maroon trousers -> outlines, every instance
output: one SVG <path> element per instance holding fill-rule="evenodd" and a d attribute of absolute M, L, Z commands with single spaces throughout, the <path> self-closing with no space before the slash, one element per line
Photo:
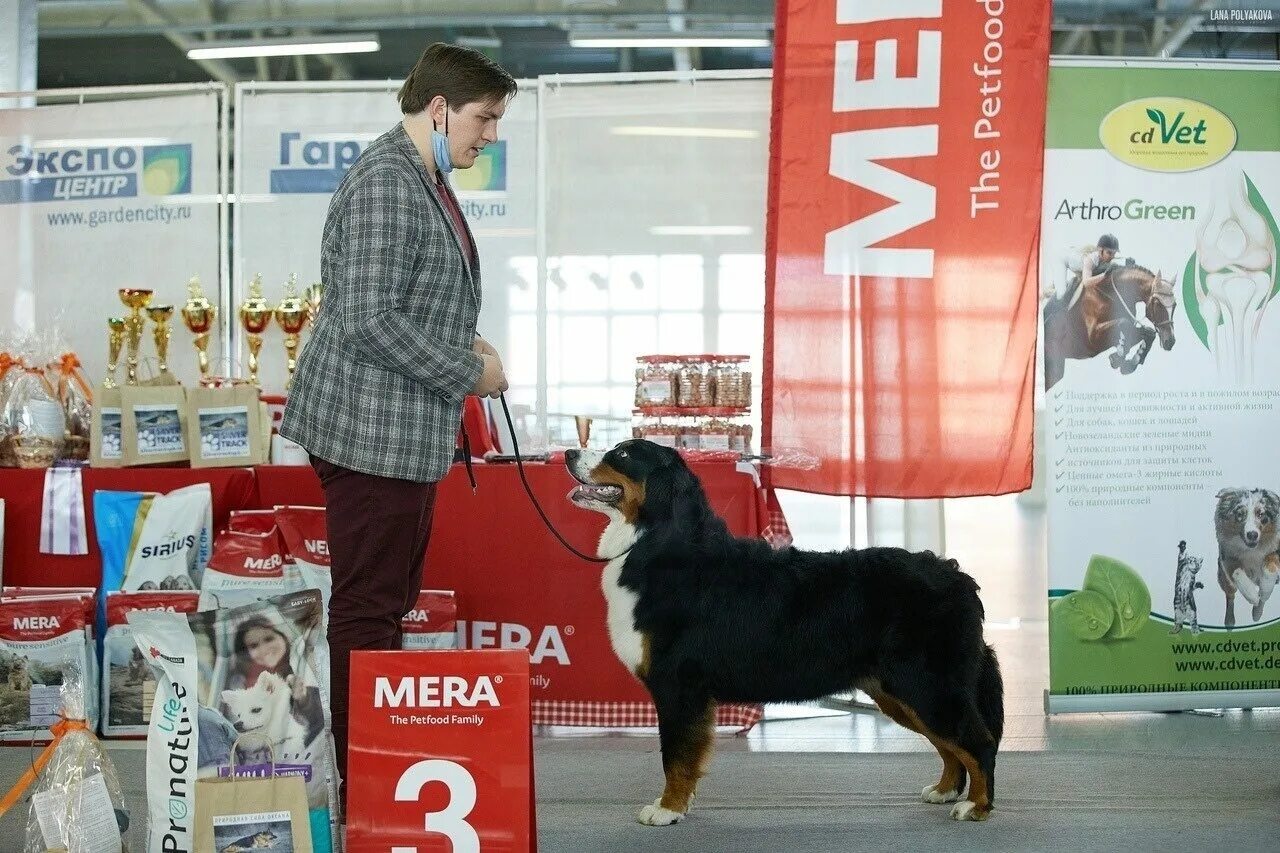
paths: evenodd
<path fill-rule="evenodd" d="M 341 800 L 346 801 L 350 653 L 354 650 L 389 650 L 401 648 L 403 616 L 413 608 L 422 585 L 422 567 L 430 536 L 437 484 L 406 481 L 353 471 L 312 456 L 310 460 L 320 479 L 325 494 L 327 530 L 333 588 L 329 605 L 328 643 L 330 648 L 332 729 L 336 748 L 337 768 L 344 782 Z"/>

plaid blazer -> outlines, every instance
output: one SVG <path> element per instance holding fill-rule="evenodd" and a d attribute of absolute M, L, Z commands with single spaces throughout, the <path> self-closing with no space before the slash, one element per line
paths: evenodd
<path fill-rule="evenodd" d="M 355 471 L 419 482 L 440 481 L 453 461 L 463 401 L 483 372 L 482 360 L 471 351 L 482 300 L 477 258 L 467 256 L 423 160 L 401 124 L 372 142 L 350 169 L 331 200 L 322 236 L 321 263 L 325 294 L 313 333 L 300 353 L 280 432 L 315 456 Z"/>

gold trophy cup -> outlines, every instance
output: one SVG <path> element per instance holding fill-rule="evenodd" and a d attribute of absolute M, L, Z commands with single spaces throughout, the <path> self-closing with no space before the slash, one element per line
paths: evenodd
<path fill-rule="evenodd" d="M 306 302 L 308 314 L 308 321 L 314 327 L 318 318 L 324 291 L 324 287 L 323 283 L 317 281 L 304 290 L 303 298 Z"/>
<path fill-rule="evenodd" d="M 174 305 L 153 305 L 146 309 L 147 316 L 154 323 L 153 336 L 159 361 L 159 368 L 161 376 L 167 376 L 169 372 L 167 365 L 168 346 L 171 338 L 171 330 L 169 326 L 169 322 L 174 312 Z"/>
<path fill-rule="evenodd" d="M 107 375 L 104 381 L 104 387 L 113 389 L 119 387 L 115 377 L 117 372 L 119 359 L 123 346 L 126 328 L 126 320 L 122 318 L 109 318 L 107 322 L 109 330 L 109 356 L 107 368 Z"/>
<path fill-rule="evenodd" d="M 193 276 L 187 284 L 188 298 L 181 311 L 184 322 L 189 331 L 195 336 L 193 344 L 197 351 L 200 374 L 203 378 L 209 374 L 209 362 L 208 349 L 211 331 L 216 321 L 217 309 L 207 298 L 202 291 L 199 276 Z"/>
<path fill-rule="evenodd" d="M 122 303 L 132 311 L 125 321 L 125 330 L 127 345 L 127 385 L 136 385 L 140 343 L 145 321 L 140 312 L 150 304 L 154 293 L 152 289 L 122 288 L 117 291 Z"/>
<path fill-rule="evenodd" d="M 286 384 L 286 392 L 291 388 L 293 375 L 297 365 L 296 359 L 300 340 L 300 334 L 305 327 L 309 316 L 307 303 L 297 296 L 296 285 L 297 275 L 292 273 L 286 286 L 286 294 L 275 310 L 275 317 L 285 334 L 284 343 L 286 349 L 288 378 Z"/>
<path fill-rule="evenodd" d="M 592 418 L 583 416 L 575 416 L 575 423 L 578 438 L 581 448 L 587 448 L 589 442 L 591 427 L 593 420 Z"/>
<path fill-rule="evenodd" d="M 250 284 L 250 297 L 242 302 L 239 309 L 239 316 L 242 326 L 248 334 L 247 343 L 249 351 L 249 380 L 255 385 L 259 384 L 258 376 L 259 356 L 263 342 L 262 333 L 269 327 L 274 311 L 263 296 L 261 280 L 261 274 L 256 274 Z"/>

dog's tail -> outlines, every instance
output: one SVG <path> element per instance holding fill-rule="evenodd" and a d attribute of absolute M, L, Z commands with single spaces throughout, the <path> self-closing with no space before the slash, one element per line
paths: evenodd
<path fill-rule="evenodd" d="M 983 657 L 978 679 L 976 703 L 983 721 L 997 744 L 1002 740 L 1004 721 L 1003 700 L 1003 682 L 995 652 L 991 646 L 983 643 Z"/>

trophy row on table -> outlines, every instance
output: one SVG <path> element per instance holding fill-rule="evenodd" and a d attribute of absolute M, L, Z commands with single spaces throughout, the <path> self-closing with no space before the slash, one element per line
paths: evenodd
<path fill-rule="evenodd" d="M 258 369 L 264 334 L 274 319 L 283 330 L 289 380 L 285 388 L 291 387 L 302 332 L 309 323 L 314 325 L 320 309 L 324 288 L 319 282 L 313 284 L 299 297 L 296 274 L 290 276 L 282 300 L 274 306 L 264 297 L 260 273 L 250 282 L 249 295 L 239 306 L 238 318 L 247 335 L 249 382 L 258 385 Z M 109 355 L 105 387 L 117 388 L 116 375 L 122 350 L 126 356 L 126 384 L 137 385 L 140 349 L 147 318 L 153 323 L 152 333 L 161 377 L 169 375 L 167 360 L 171 333 L 169 325 L 175 306 L 168 304 L 153 304 L 154 290 L 122 287 L 118 292 L 122 304 L 130 310 L 128 316 L 108 318 Z M 202 379 L 209 375 L 208 349 L 218 310 L 204 294 L 198 276 L 193 276 L 187 284 L 188 298 L 181 310 L 182 321 L 194 337 L 192 343 L 197 352 L 199 368 Z"/>

